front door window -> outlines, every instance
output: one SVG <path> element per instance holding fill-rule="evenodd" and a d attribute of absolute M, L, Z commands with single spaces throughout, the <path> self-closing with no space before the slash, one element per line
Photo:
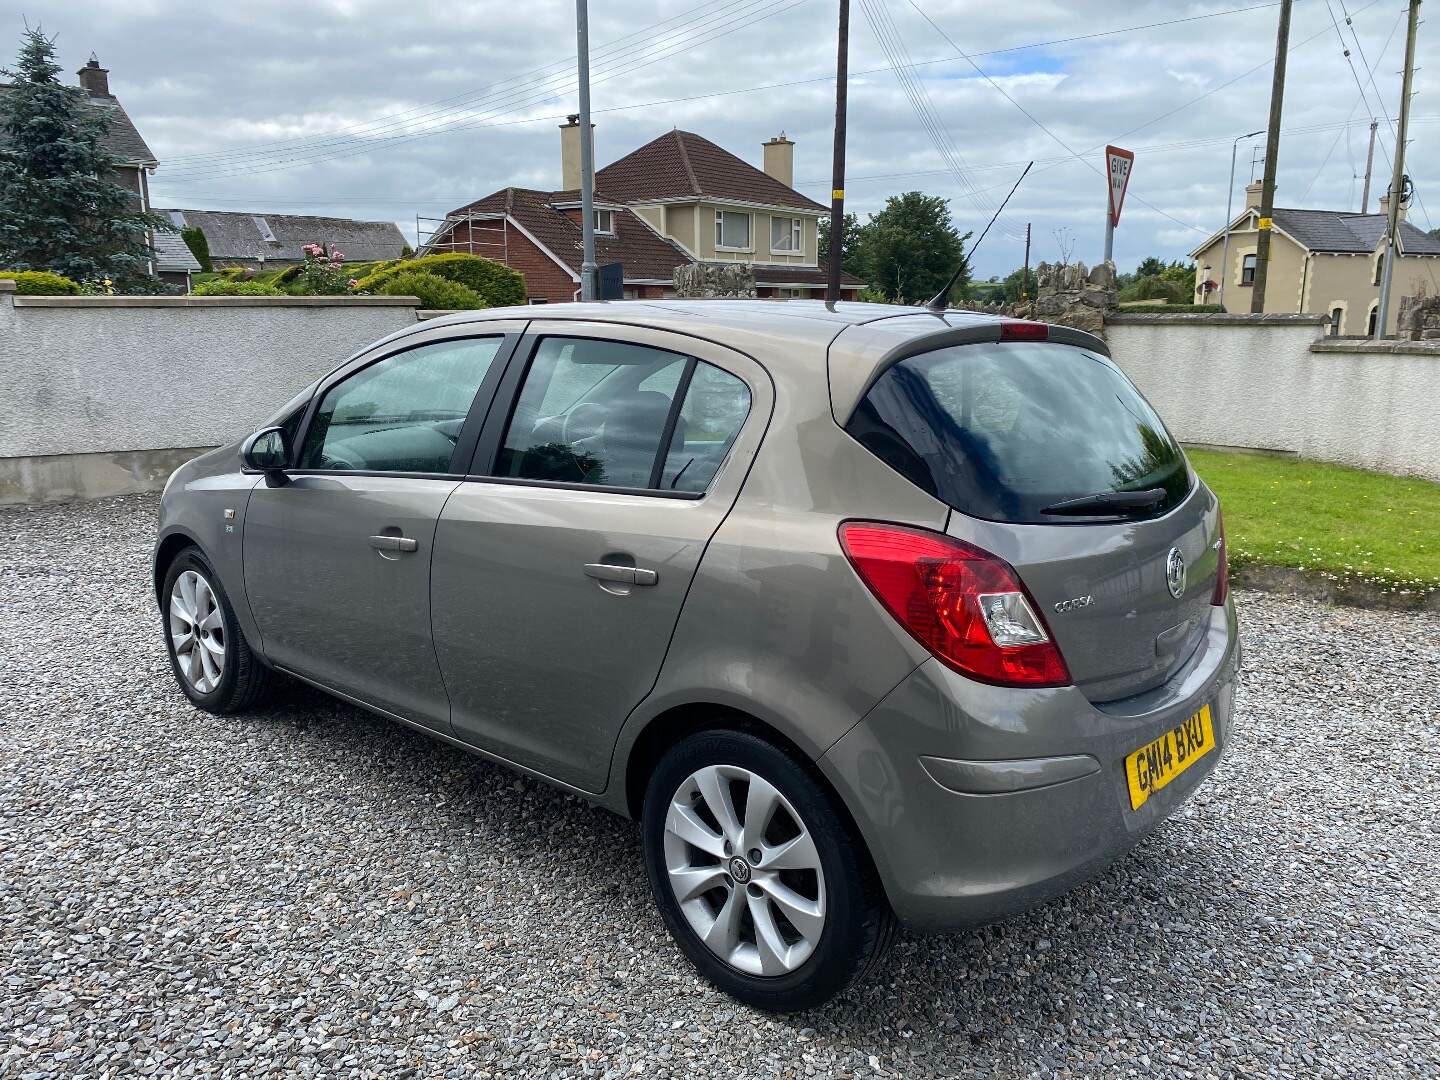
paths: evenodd
<path fill-rule="evenodd" d="M 504 338 L 488 337 L 437 342 L 394 354 L 358 372 L 327 390 L 308 428 L 297 466 L 305 470 L 423 473 L 452 473 L 452 456 L 475 395 L 495 359 Z"/>

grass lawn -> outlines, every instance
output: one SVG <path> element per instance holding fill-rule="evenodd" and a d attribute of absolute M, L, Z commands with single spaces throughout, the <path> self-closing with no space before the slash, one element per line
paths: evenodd
<path fill-rule="evenodd" d="M 1398 477 L 1325 463 L 1284 457 L 1193 449 L 1186 451 L 1197 472 L 1219 496 L 1224 512 L 1231 564 L 1260 563 L 1291 567 L 1397 586 L 1440 588 L 1440 484 L 1421 479 Z"/>

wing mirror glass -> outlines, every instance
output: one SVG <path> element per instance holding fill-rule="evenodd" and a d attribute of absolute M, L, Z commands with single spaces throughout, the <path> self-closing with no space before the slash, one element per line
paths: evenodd
<path fill-rule="evenodd" d="M 255 433 L 247 439 L 242 448 L 242 458 L 244 466 L 250 470 L 271 474 L 283 471 L 289 464 L 290 450 L 285 432 L 281 427 L 271 427 Z"/>

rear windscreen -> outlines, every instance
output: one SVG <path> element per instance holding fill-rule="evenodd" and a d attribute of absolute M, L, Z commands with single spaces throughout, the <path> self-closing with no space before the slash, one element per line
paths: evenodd
<path fill-rule="evenodd" d="M 929 493 L 969 516 L 1006 522 L 1061 523 L 1086 519 L 1044 512 L 1059 503 L 1109 492 L 1164 489 L 1164 498 L 1139 516 L 1150 517 L 1165 513 L 1184 499 L 1190 488 L 1189 472 L 1180 450 L 1148 403 L 1109 358 L 1072 346 L 1034 342 L 957 345 L 905 359 L 886 371 L 866 394 L 846 430 L 881 459 Z"/>

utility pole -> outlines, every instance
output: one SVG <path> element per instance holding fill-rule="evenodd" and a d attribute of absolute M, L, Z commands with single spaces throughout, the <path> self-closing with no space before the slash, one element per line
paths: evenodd
<path fill-rule="evenodd" d="M 1266 285 L 1271 238 L 1276 169 L 1278 155 L 1292 0 L 1281 0 L 1281 5 L 1273 77 L 1261 203 L 1259 213 L 1255 276 L 1251 300 L 1251 313 L 1260 313 L 1264 311 Z"/>
<path fill-rule="evenodd" d="M 1377 132 L 1378 121 L 1372 119 L 1369 132 L 1369 138 L 1362 196 L 1361 214 L 1367 214 L 1371 183 L 1374 150 Z"/>
<path fill-rule="evenodd" d="M 576 0 L 581 177 L 582 255 L 581 280 L 581 299 L 588 302 L 597 299 L 597 269 L 595 261 L 593 193 L 594 178 L 593 142 L 590 115 L 588 28 L 587 0 Z"/>
<path fill-rule="evenodd" d="M 1393 174 L 1388 197 L 1387 243 L 1383 255 L 1382 277 L 1374 338 L 1377 342 L 1385 336 L 1395 262 L 1404 255 L 1399 232 L 1399 215 L 1406 182 L 1404 168 L 1418 26 L 1420 0 L 1410 0 L 1405 63 L 1402 85 Z"/>
<path fill-rule="evenodd" d="M 1023 302 L 1028 300 L 1028 286 L 1030 269 L 1031 229 L 1031 223 L 1027 222 L 1024 255 L 1024 265 L 1022 275 L 1020 300 Z"/>
<path fill-rule="evenodd" d="M 1217 302 L 1224 309 L 1224 295 L 1226 280 L 1229 274 L 1228 250 L 1233 212 L 1233 193 L 1238 142 L 1260 135 L 1262 131 L 1258 130 L 1235 138 L 1232 143 L 1232 155 L 1229 184 L 1227 195 L 1227 205 L 1222 248 L 1221 271 Z"/>
<path fill-rule="evenodd" d="M 832 172 L 831 212 L 829 228 L 829 253 L 826 304 L 834 304 L 840 300 L 841 267 L 844 238 L 844 196 L 848 67 L 849 0 L 839 0 L 836 90 L 836 104 Z"/>

